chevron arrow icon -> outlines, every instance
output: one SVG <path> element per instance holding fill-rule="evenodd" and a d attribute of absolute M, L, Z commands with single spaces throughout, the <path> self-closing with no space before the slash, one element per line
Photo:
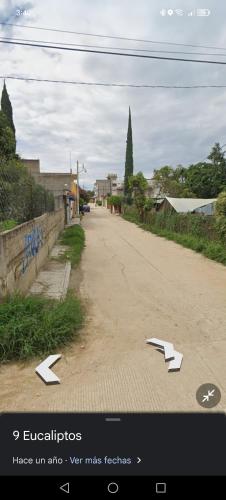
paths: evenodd
<path fill-rule="evenodd" d="M 61 358 L 61 354 L 57 354 L 55 355 L 51 355 L 46 358 L 43 362 L 36 367 L 35 371 L 44 382 L 49 385 L 50 384 L 55 384 L 60 383 L 60 380 L 50 368 L 51 367 Z"/>
<path fill-rule="evenodd" d="M 150 344 L 155 346 L 163 352 L 165 357 L 165 361 L 170 361 L 168 368 L 168 372 L 178 371 L 180 370 L 183 358 L 183 354 L 179 352 L 174 349 L 174 345 L 172 343 L 159 339 L 156 338 L 146 339 L 146 343 Z"/>

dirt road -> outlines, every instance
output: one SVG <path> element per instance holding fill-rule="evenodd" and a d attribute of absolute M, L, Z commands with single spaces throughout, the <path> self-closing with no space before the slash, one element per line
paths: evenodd
<path fill-rule="evenodd" d="M 11 364 L 0 368 L 0 409 L 11 411 L 152 411 L 203 411 L 196 401 L 196 390 L 203 383 L 214 383 L 221 389 L 222 398 L 217 410 L 226 409 L 226 268 L 174 243 L 146 232 L 115 215 L 110 215 L 105 208 L 100 207 L 85 216 L 86 246 L 82 260 L 82 280 L 80 290 L 88 308 L 87 324 L 80 340 L 62 351 L 63 358 L 54 368 L 62 383 L 56 386 L 45 386 L 34 371 L 40 359 L 27 364 Z M 181 372 L 169 373 L 162 354 L 153 347 L 145 343 L 145 338 L 156 337 L 173 342 L 176 349 L 184 354 Z"/>

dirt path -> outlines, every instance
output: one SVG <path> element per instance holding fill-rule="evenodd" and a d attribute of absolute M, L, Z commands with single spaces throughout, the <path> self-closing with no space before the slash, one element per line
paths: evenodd
<path fill-rule="evenodd" d="M 110 214 L 101 206 L 85 216 L 86 246 L 82 260 L 82 271 L 81 296 L 89 303 L 87 323 L 80 340 L 64 350 L 62 359 L 53 369 L 61 379 L 61 385 L 46 387 L 34 372 L 39 360 L 28 364 L 13 364 L 0 368 L 0 410 L 60 411 L 202 411 L 196 400 L 196 390 L 201 384 L 209 382 L 216 384 L 222 392 L 222 398 L 217 410 L 226 409 L 226 268 L 174 243 L 155 236 L 116 216 Z M 180 373 L 168 373 L 163 356 L 151 346 L 145 344 L 145 338 L 158 337 L 174 343 L 176 349 L 185 355 Z"/>

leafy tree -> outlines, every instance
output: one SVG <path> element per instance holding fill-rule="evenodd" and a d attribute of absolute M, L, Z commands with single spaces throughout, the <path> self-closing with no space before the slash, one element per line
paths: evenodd
<path fill-rule="evenodd" d="M 107 202 L 108 200 L 108 205 L 110 205 L 111 214 L 113 212 L 113 208 L 120 213 L 121 213 L 122 201 L 122 196 L 112 195 L 108 197 Z"/>
<path fill-rule="evenodd" d="M 15 153 L 16 145 L 15 138 L 12 130 L 9 126 L 8 121 L 5 115 L 1 110 L 0 113 L 0 160 L 4 159 L 8 159 L 13 157 Z"/>
<path fill-rule="evenodd" d="M 148 187 L 148 183 L 144 176 L 142 172 L 139 172 L 135 175 L 130 176 L 129 180 L 129 184 L 130 192 L 132 189 L 134 193 L 144 194 L 146 190 Z"/>
<path fill-rule="evenodd" d="M 158 170 L 154 170 L 154 174 L 153 179 L 157 181 L 157 182 L 160 187 L 160 195 L 166 195 L 176 197 L 180 197 L 182 193 L 184 185 L 184 181 L 185 173 L 183 167 L 178 167 L 174 170 L 171 166 L 166 165 Z"/>
<path fill-rule="evenodd" d="M 154 170 L 154 173 L 153 178 L 159 181 L 163 181 L 164 182 L 169 179 L 173 178 L 174 174 L 174 172 L 173 168 L 167 165 L 163 167 L 162 167 L 158 170 Z"/>
<path fill-rule="evenodd" d="M 87 193 L 88 201 L 90 201 L 90 199 L 94 197 L 95 194 L 94 191 L 91 190 L 87 190 Z"/>
<path fill-rule="evenodd" d="M 111 205 L 118 207 L 120 207 L 122 202 L 122 198 L 121 197 L 116 195 L 113 195 L 109 197 L 108 200 Z"/>
<path fill-rule="evenodd" d="M 224 153 L 221 148 L 219 143 L 215 143 L 208 157 L 210 161 L 209 163 L 205 162 L 200 162 L 196 164 L 189 167 L 187 171 L 187 186 L 194 192 L 197 197 L 210 198 L 217 197 L 222 190 L 226 188 L 226 162 L 224 157 Z"/>
<path fill-rule="evenodd" d="M 178 165 L 174 171 L 174 176 L 175 180 L 177 180 L 180 184 L 184 185 L 186 184 L 187 174 L 187 168 L 183 167 L 182 165 Z"/>
<path fill-rule="evenodd" d="M 222 153 L 222 148 L 221 148 L 219 143 L 215 143 L 209 155 L 208 154 L 208 159 L 211 160 L 211 161 L 214 166 L 216 166 L 220 164 L 225 164 L 224 153 L 223 151 Z"/>
<path fill-rule="evenodd" d="M 226 187 L 226 180 L 224 177 L 224 165 L 215 165 L 211 163 L 201 162 L 196 164 L 192 165 L 188 168 L 187 185 L 196 196 L 202 198 L 212 198 L 217 197 L 220 192 Z"/>
<path fill-rule="evenodd" d="M 86 189 L 79 188 L 80 197 L 83 198 L 84 202 L 84 204 L 87 204 L 94 195 L 94 192 L 89 190 L 84 190 Z"/>
<path fill-rule="evenodd" d="M 215 143 L 208 157 L 209 162 L 200 162 L 191 165 L 187 168 L 180 165 L 175 169 L 169 166 L 165 166 L 156 171 L 155 169 L 153 178 L 157 181 L 162 195 L 166 195 L 174 197 L 187 197 L 210 198 L 217 197 L 222 190 L 226 188 L 226 161 L 219 143 Z"/>
<path fill-rule="evenodd" d="M 144 176 L 142 172 L 138 172 L 136 175 L 130 176 L 129 181 L 129 189 L 133 192 L 135 204 L 138 210 L 141 220 L 143 221 L 145 207 L 146 199 L 145 192 L 148 187 L 148 183 Z"/>
<path fill-rule="evenodd" d="M 126 195 L 130 195 L 131 193 L 131 189 L 129 183 L 129 179 L 131 175 L 133 175 L 134 164 L 133 163 L 133 145 L 132 132 L 131 113 L 130 106 L 129 108 L 129 112 L 128 127 L 127 136 L 126 155 L 125 166 L 124 187 L 124 194 Z"/>

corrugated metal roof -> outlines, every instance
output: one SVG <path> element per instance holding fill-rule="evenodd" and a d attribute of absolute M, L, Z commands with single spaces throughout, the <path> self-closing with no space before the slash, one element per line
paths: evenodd
<path fill-rule="evenodd" d="M 206 199 L 186 198 L 179 198 L 165 197 L 168 201 L 178 213 L 184 213 L 191 212 L 196 209 L 200 207 L 202 207 L 212 203 L 216 201 L 216 199 Z"/>

